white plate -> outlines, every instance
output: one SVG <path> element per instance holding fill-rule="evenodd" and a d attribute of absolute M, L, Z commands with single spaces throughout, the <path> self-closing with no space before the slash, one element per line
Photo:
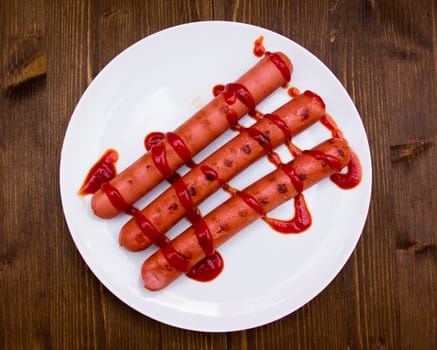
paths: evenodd
<path fill-rule="evenodd" d="M 338 273 L 350 256 L 361 234 L 367 215 L 371 190 L 371 163 L 367 137 L 357 110 L 344 88 L 326 66 L 310 53 L 289 39 L 263 28 L 232 22 L 194 22 L 170 28 L 149 36 L 122 52 L 103 69 L 86 90 L 75 109 L 65 135 L 60 164 L 60 184 L 63 208 L 70 232 L 80 254 L 96 276 L 113 294 L 140 313 L 164 323 L 186 329 L 202 331 L 230 331 L 246 329 L 272 322 L 298 309 L 322 291 Z M 327 179 L 304 193 L 313 218 L 312 228 L 300 235 L 283 235 L 273 231 L 260 220 L 219 248 L 225 262 L 224 272 L 212 282 L 202 283 L 182 277 L 162 292 L 150 292 L 141 287 L 140 268 L 142 261 L 156 249 L 151 248 L 144 252 L 132 253 L 120 248 L 117 241 L 119 230 L 129 217 L 122 215 L 108 221 L 93 216 L 90 207 L 90 197 L 79 197 L 77 192 L 90 166 L 110 147 L 118 150 L 120 157 L 117 168 L 122 169 L 144 153 L 143 138 L 150 131 L 171 131 L 212 98 L 212 86 L 234 81 L 259 60 L 252 53 L 253 43 L 260 35 L 264 35 L 264 44 L 269 51 L 284 51 L 291 59 L 295 68 L 290 86 L 316 91 L 324 100 L 328 111 L 335 119 L 361 160 L 363 171 L 362 183 L 353 190 L 341 190 Z M 300 148 L 309 148 L 331 136 L 325 128 L 315 125 L 293 139 Z M 242 189 L 257 175 L 273 170 L 269 162 L 261 160 L 230 183 Z M 263 112 L 271 112 L 288 99 L 286 90 L 281 88 L 257 107 Z M 204 214 L 228 197 L 222 190 L 200 205 Z M 291 201 L 273 212 L 277 217 L 290 218 L 293 214 Z M 163 184 L 136 204 L 141 208 L 168 185 Z M 183 221 L 168 233 L 172 238 L 188 224 Z M 222 143 L 232 136 L 228 131 L 218 142 Z M 207 150 L 194 159 L 200 159 L 211 150 Z"/>

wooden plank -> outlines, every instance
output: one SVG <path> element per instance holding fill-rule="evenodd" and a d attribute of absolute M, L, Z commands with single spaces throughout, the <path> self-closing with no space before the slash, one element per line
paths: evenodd
<path fill-rule="evenodd" d="M 195 20 L 197 16 L 204 16 L 205 2 L 166 6 L 165 11 L 159 2 L 141 3 L 130 1 L 101 1 L 93 2 L 79 1 L 75 3 L 67 3 L 60 2 L 51 4 L 48 25 L 53 36 L 53 43 L 49 49 L 50 56 L 49 65 L 49 95 L 52 117 L 57 119 L 61 114 L 63 125 L 68 122 L 74 106 L 86 87 L 104 66 L 125 48 L 149 34 L 182 21 Z M 104 287 L 94 277 L 77 254 L 65 227 L 63 227 L 62 234 L 58 236 L 56 263 L 55 284 L 61 286 L 63 290 L 56 290 L 57 299 L 54 311 L 56 322 L 68 325 L 68 329 L 53 326 L 55 345 L 61 347 L 71 343 L 75 347 L 118 348 L 122 345 L 140 349 L 145 345 L 151 348 L 166 348 L 166 344 L 186 344 L 188 349 L 194 342 L 196 349 L 199 342 L 207 348 L 221 348 L 223 336 L 205 342 L 202 337 L 187 338 L 181 331 L 157 322 L 134 311 L 117 299 Z M 73 262 L 70 281 L 64 278 L 61 270 Z M 58 13 L 71 13 L 78 11 L 74 16 L 67 16 L 62 24 L 56 20 Z M 75 62 L 74 68 L 66 72 L 62 69 L 71 62 Z M 59 79 L 70 82 L 59 90 Z M 185 18 L 180 16 L 181 9 L 188 11 Z M 65 130 L 64 126 L 57 130 Z"/>
<path fill-rule="evenodd" d="M 385 240 L 383 247 L 390 247 L 394 260 L 386 269 L 392 278 L 393 290 L 390 295 L 395 310 L 391 310 L 392 318 L 396 317 L 398 348 L 403 349 L 417 348 L 432 349 L 437 347 L 435 333 L 437 322 L 435 317 L 422 317 L 436 313 L 436 293 L 437 251 L 436 220 L 434 215 L 437 211 L 437 196 L 436 181 L 432 174 L 437 170 L 437 150 L 435 146 L 437 141 L 437 129 L 434 116 L 437 112 L 437 105 L 432 102 L 435 98 L 435 79 L 436 75 L 435 36 L 429 29 L 435 27 L 436 17 L 436 6 L 424 2 L 412 3 L 407 0 L 393 3 L 385 2 L 378 7 L 380 24 L 384 27 L 382 47 L 385 89 L 387 98 L 385 113 L 389 115 L 389 122 L 386 128 L 387 142 L 384 146 L 391 154 L 385 158 L 385 171 L 380 170 L 387 178 L 389 196 L 385 201 L 381 197 L 381 211 L 389 212 L 389 217 L 381 218 L 386 223 Z M 402 148 L 411 150 L 411 154 L 400 157 L 397 151 Z M 415 144 L 425 146 L 421 147 L 411 147 Z M 428 85 L 423 83 L 427 81 L 432 83 Z M 428 79 L 433 76 L 432 82 Z"/>
<path fill-rule="evenodd" d="M 45 47 L 44 36 L 44 15 L 41 1 L 15 5 L 9 2 L 3 3 L 0 7 L 1 19 L 0 40 L 1 44 L 0 85 L 0 207 L 2 212 L 0 216 L 0 301 L 0 348 L 8 349 L 21 348 L 48 348 L 51 342 L 50 327 L 50 315 L 46 312 L 51 302 L 52 292 L 46 282 L 45 276 L 49 273 L 47 266 L 46 241 L 50 238 L 49 233 L 41 224 L 41 213 L 54 206 L 44 199 L 43 190 L 50 181 L 45 153 L 47 149 L 44 136 L 47 126 Z"/>
<path fill-rule="evenodd" d="M 437 4 L 433 0 L 307 1 L 261 0 L 167 1 L 103 0 L 41 1 L 5 0 L 0 7 L 0 228 L 0 349 L 90 348 L 211 349 L 437 349 L 437 307 L 437 257 L 436 214 L 437 131 L 435 94 L 437 78 Z M 360 113 L 369 138 L 374 176 L 372 199 L 368 221 L 357 248 L 338 276 L 319 296 L 296 312 L 268 325 L 244 331 L 218 334 L 186 331 L 159 323 L 129 308 L 102 285 L 88 268 L 75 247 L 64 221 L 58 187 L 59 157 L 66 127 L 76 104 L 88 85 L 110 60 L 133 43 L 159 30 L 182 23 L 209 19 L 232 20 L 263 26 L 289 37 L 315 54 L 332 70 L 350 94 Z"/>

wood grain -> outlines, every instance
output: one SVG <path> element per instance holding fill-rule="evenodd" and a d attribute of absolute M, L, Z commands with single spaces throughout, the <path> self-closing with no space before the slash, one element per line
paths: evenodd
<path fill-rule="evenodd" d="M 180 1 L 96 0 L 46 1 L 4 0 L 0 7 L 0 209 L 0 349 L 231 349 L 437 349 L 437 343 L 437 181 L 437 105 L 434 98 L 437 85 L 437 3 L 432 0 L 368 0 L 320 0 L 298 1 L 238 0 Z M 268 325 L 239 332 L 214 334 L 186 331 L 162 324 L 139 314 L 114 297 L 91 273 L 76 249 L 64 221 L 58 186 L 60 152 L 68 121 L 82 93 L 104 66 L 120 52 L 145 36 L 171 26 L 188 22 L 213 19 L 245 22 L 262 26 L 289 37 L 315 54 L 331 69 L 348 91 L 359 110 L 368 135 L 372 155 L 373 177 L 372 201 L 367 222 L 358 246 L 341 272 L 320 295 L 296 312 Z"/>

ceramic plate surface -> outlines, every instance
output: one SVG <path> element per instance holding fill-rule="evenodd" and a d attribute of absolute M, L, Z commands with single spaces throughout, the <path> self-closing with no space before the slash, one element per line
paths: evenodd
<path fill-rule="evenodd" d="M 311 53 L 291 40 L 266 29 L 240 23 L 219 21 L 191 23 L 170 28 L 149 36 L 123 51 L 104 68 L 85 91 L 72 116 L 65 135 L 60 164 L 60 186 L 64 213 L 71 235 L 82 257 L 98 279 L 123 302 L 143 314 L 158 321 L 185 329 L 216 332 L 242 330 L 262 325 L 286 316 L 310 301 L 330 283 L 348 260 L 359 239 L 367 216 L 371 190 L 371 161 L 367 137 L 359 115 L 349 95 L 329 69 Z M 224 270 L 214 281 L 206 283 L 197 282 L 183 276 L 162 292 L 150 292 L 143 288 L 140 276 L 141 263 L 157 249 L 153 247 L 143 252 L 131 253 L 119 247 L 118 240 L 119 230 L 129 217 L 123 214 L 111 220 L 103 220 L 94 216 L 90 208 L 90 196 L 80 197 L 77 193 L 89 169 L 109 147 L 119 152 L 118 170 L 123 169 L 144 153 L 144 136 L 152 131 L 171 131 L 212 99 L 212 89 L 215 84 L 233 82 L 259 60 L 252 52 L 255 40 L 262 35 L 267 51 L 283 51 L 293 61 L 294 71 L 290 86 L 295 86 L 301 91 L 309 89 L 320 95 L 326 103 L 327 111 L 336 121 L 361 161 L 364 175 L 359 186 L 351 190 L 342 190 L 327 179 L 304 192 L 313 220 L 311 228 L 301 235 L 283 235 L 272 230 L 260 219 L 219 248 L 225 262 Z M 273 170 L 273 166 L 264 158 L 232 180 L 231 185 L 242 189 L 262 175 Z M 310 148 L 331 136 L 325 127 L 317 124 L 292 139 L 302 149 Z M 289 99 L 286 89 L 281 88 L 256 107 L 262 112 L 271 112 Z M 199 206 L 204 215 L 230 196 L 221 190 Z M 230 131 L 194 158 L 198 162 L 219 145 L 236 135 Z M 293 204 L 291 200 L 270 214 L 283 219 L 293 217 Z M 141 208 L 169 186 L 164 182 L 135 204 Z M 173 237 L 189 226 L 184 219 L 167 234 Z M 284 146 L 278 150 L 285 160 L 291 159 Z M 249 116 L 242 122 L 249 123 Z"/>

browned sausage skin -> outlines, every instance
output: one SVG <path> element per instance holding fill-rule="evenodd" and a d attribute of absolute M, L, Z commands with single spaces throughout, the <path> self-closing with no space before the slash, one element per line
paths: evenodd
<path fill-rule="evenodd" d="M 226 115 L 230 107 L 229 102 L 225 98 L 224 94 L 218 94 L 214 99 L 179 127 L 173 132 L 187 145 L 192 157 L 203 149 L 230 127 Z M 231 108 L 239 119 L 279 87 L 287 83 L 290 77 L 285 75 L 272 60 L 270 55 L 267 55 L 234 83 L 245 88 L 253 100 L 254 106 L 238 98 L 232 103 Z M 126 203 L 131 205 L 143 196 L 163 180 L 163 175 L 156 167 L 150 153 L 146 153 L 108 183 L 116 189 Z M 93 212 L 98 216 L 104 218 L 110 218 L 119 214 L 120 210 L 115 207 L 101 188 L 93 195 L 91 203 Z M 167 140 L 163 140 L 168 165 L 174 172 L 186 161 L 179 156 Z M 279 57 L 290 74 L 292 70 L 292 65 L 288 57 L 282 53 L 275 53 L 275 58 Z"/>
<path fill-rule="evenodd" d="M 182 179 L 191 192 L 193 203 L 196 206 L 219 188 L 220 184 L 216 181 L 209 181 L 201 169 L 206 166 L 219 174 L 222 181 L 228 181 L 251 164 L 266 154 L 265 149 L 259 145 L 259 141 L 246 132 L 242 131 L 234 138 L 216 151 L 186 174 Z M 289 134 L 285 135 L 284 130 L 272 121 L 277 119 L 263 118 L 252 127 L 259 131 L 268 138 L 273 149 L 318 121 L 325 114 L 325 106 L 320 97 L 311 92 L 305 92 L 282 106 L 272 113 L 284 123 L 280 126 L 286 127 Z M 142 214 L 147 218 L 157 231 L 162 234 L 166 232 L 187 213 L 180 203 L 177 193 L 174 188 L 170 187 L 142 210 Z M 126 223 L 121 230 L 119 238 L 120 244 L 129 250 L 136 251 L 145 249 L 153 243 L 144 231 L 143 233 L 134 218 Z"/>
<path fill-rule="evenodd" d="M 339 164 L 333 169 L 327 162 L 312 155 L 304 152 L 284 167 L 279 168 L 246 188 L 243 192 L 255 198 L 266 213 L 288 200 L 298 195 L 301 191 L 296 189 L 285 169 L 291 166 L 302 179 L 302 191 L 335 173 L 348 164 L 351 152 L 345 140 L 341 139 L 330 139 L 313 148 L 313 151 L 320 152 L 334 159 Z M 241 196 L 235 195 L 205 216 L 204 220 L 212 235 L 215 247 L 219 246 L 260 217 L 260 213 L 248 206 Z M 142 275 L 144 287 L 152 291 L 161 290 L 179 277 L 182 273 L 173 267 L 166 259 L 162 251 L 158 250 L 142 264 Z M 175 250 L 185 258 L 190 268 L 205 257 L 205 253 L 198 241 L 194 228 L 190 227 L 171 242 Z"/>

